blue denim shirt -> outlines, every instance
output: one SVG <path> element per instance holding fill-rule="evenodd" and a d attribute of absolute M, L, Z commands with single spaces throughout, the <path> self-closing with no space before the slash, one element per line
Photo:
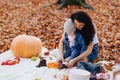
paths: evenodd
<path fill-rule="evenodd" d="M 72 59 L 78 56 L 83 52 L 86 50 L 86 46 L 83 38 L 81 34 L 76 30 L 75 35 L 76 36 L 74 41 L 74 45 L 71 47 L 70 48 L 70 43 L 69 42 L 67 33 L 64 34 L 65 38 L 64 36 L 64 47 L 65 53 L 64 54 L 64 58 L 66 58 L 70 56 L 70 59 Z"/>
<path fill-rule="evenodd" d="M 80 34 L 78 30 L 76 30 L 75 35 L 76 35 L 75 39 L 74 43 L 75 41 L 74 46 L 70 47 L 70 43 L 69 42 L 67 33 L 64 34 L 65 38 L 64 36 L 64 49 L 65 51 L 63 57 L 65 58 L 70 57 L 70 59 L 72 59 L 78 56 L 86 50 L 86 45 L 84 41 L 84 39 L 81 34 Z M 95 60 L 98 56 L 99 49 L 98 44 L 95 44 L 93 47 L 93 49 L 91 53 L 89 54 L 91 55 L 88 55 L 87 59 L 88 57 L 88 61 L 93 62 L 91 61 Z"/>

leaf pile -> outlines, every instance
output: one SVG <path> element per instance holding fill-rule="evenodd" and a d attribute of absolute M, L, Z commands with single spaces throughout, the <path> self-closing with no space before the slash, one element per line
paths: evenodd
<path fill-rule="evenodd" d="M 44 46 L 50 50 L 57 48 L 58 48 L 58 44 L 63 32 L 63 25 L 65 21 L 66 17 L 67 18 L 74 12 L 82 10 L 88 13 L 91 17 L 93 21 L 96 25 L 98 32 L 99 43 L 100 51 L 100 58 L 98 59 L 104 59 L 108 60 L 113 59 L 113 55 L 120 55 L 120 4 L 120 0 L 86 0 L 90 5 L 94 7 L 95 10 L 91 11 L 77 6 L 66 6 L 68 7 L 61 10 L 57 10 L 57 8 L 60 6 L 58 5 L 49 5 L 55 2 L 57 1 L 55 0 L 0 0 L 0 53 L 1 53 L 9 49 L 10 49 L 11 42 L 13 39 L 15 37 L 20 34 L 26 34 L 35 36 L 41 39 L 43 43 L 43 47 Z"/>

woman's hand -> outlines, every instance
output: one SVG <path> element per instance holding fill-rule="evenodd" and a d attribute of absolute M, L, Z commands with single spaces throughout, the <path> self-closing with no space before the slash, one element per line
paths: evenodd
<path fill-rule="evenodd" d="M 73 59 L 71 60 L 67 63 L 67 67 L 70 68 L 74 66 L 75 62 L 75 60 Z"/>

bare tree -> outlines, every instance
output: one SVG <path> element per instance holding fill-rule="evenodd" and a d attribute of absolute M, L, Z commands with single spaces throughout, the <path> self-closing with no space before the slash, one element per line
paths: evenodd
<path fill-rule="evenodd" d="M 84 8 L 93 10 L 94 8 L 88 4 L 87 4 L 85 0 L 57 0 L 57 2 L 53 4 L 60 4 L 60 7 L 58 8 L 59 10 L 63 9 L 63 8 L 68 6 L 69 5 L 76 5 L 84 7 Z"/>

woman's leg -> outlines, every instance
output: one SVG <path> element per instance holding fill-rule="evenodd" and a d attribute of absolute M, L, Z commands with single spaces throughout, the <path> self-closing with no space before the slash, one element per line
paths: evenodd
<path fill-rule="evenodd" d="M 98 44 L 95 44 L 93 48 L 92 53 L 88 56 L 88 60 L 89 62 L 93 62 L 98 56 L 99 48 L 98 49 Z"/>

